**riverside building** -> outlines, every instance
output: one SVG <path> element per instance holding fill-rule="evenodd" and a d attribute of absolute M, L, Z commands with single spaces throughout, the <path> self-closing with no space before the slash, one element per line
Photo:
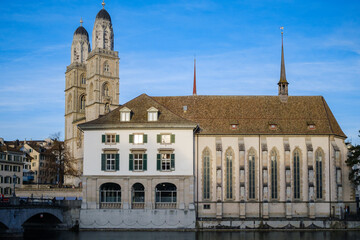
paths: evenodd
<path fill-rule="evenodd" d="M 348 169 L 345 163 L 347 150 L 344 142 L 346 138 L 324 98 L 320 96 L 289 96 L 285 71 L 284 50 L 282 45 L 281 70 L 277 96 L 209 96 L 196 94 L 196 80 L 194 75 L 194 90 L 191 96 L 154 97 L 143 94 L 119 106 L 119 63 L 118 52 L 114 51 L 114 39 L 110 14 L 103 8 L 97 13 L 92 35 L 92 51 L 87 31 L 81 26 L 75 31 L 71 52 L 71 62 L 66 71 L 65 108 L 65 140 L 83 171 L 83 199 L 80 221 L 80 228 L 194 228 L 197 221 L 199 227 L 212 227 L 231 223 L 233 227 L 252 228 L 261 221 L 281 220 L 284 228 L 292 222 L 308 219 L 309 226 L 316 220 L 332 217 L 341 218 L 345 201 L 354 201 L 354 192 L 348 180 Z"/>

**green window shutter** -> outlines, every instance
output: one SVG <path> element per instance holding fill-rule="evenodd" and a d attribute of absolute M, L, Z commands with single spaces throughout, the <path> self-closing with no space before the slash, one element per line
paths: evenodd
<path fill-rule="evenodd" d="M 106 136 L 104 135 L 102 135 L 102 143 L 105 143 L 105 140 Z"/>
<path fill-rule="evenodd" d="M 133 154 L 129 154 L 129 171 L 133 171 Z"/>
<path fill-rule="evenodd" d="M 157 170 L 160 171 L 161 169 L 161 154 L 157 154 Z"/>
<path fill-rule="evenodd" d="M 161 135 L 159 133 L 157 136 L 157 143 L 161 143 Z"/>
<path fill-rule="evenodd" d="M 119 143 L 119 135 L 116 135 L 116 143 Z"/>
<path fill-rule="evenodd" d="M 115 170 L 119 170 L 119 154 L 116 154 L 115 157 Z"/>
<path fill-rule="evenodd" d="M 101 169 L 103 171 L 105 171 L 106 161 L 106 154 L 102 154 Z"/>
<path fill-rule="evenodd" d="M 147 169 L 147 154 L 143 154 L 143 170 L 146 171 Z"/>
<path fill-rule="evenodd" d="M 134 141 L 134 135 L 130 134 L 129 137 L 129 143 L 133 143 Z"/>
<path fill-rule="evenodd" d="M 175 170 L 175 154 L 171 154 L 171 170 Z"/>
<path fill-rule="evenodd" d="M 147 134 L 144 134 L 143 137 L 143 143 L 147 143 L 148 138 Z"/>
<path fill-rule="evenodd" d="M 175 143 L 175 134 L 172 134 L 171 137 L 171 143 Z"/>

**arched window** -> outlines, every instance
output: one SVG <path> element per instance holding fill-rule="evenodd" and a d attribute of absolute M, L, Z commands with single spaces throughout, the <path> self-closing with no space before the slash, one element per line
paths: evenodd
<path fill-rule="evenodd" d="M 323 189 L 323 180 L 322 182 L 323 176 L 322 177 L 323 170 L 322 172 L 323 165 L 322 167 L 323 159 L 323 154 L 321 150 L 319 149 L 318 149 L 315 154 L 316 170 L 316 198 L 318 199 L 322 199 L 323 195 L 322 191 Z"/>
<path fill-rule="evenodd" d="M 271 152 L 271 198 L 275 199 L 278 198 L 278 182 L 277 178 L 278 172 L 277 173 L 278 165 L 278 158 L 277 153 L 275 149 L 274 148 Z"/>
<path fill-rule="evenodd" d="M 248 198 L 251 199 L 255 199 L 255 154 L 253 150 L 250 150 L 248 158 L 248 168 L 249 173 L 248 175 L 249 179 L 248 186 L 249 184 L 248 193 Z"/>
<path fill-rule="evenodd" d="M 143 184 L 139 183 L 135 183 L 132 187 L 132 208 L 135 209 L 144 208 L 145 197 L 145 193 Z"/>
<path fill-rule="evenodd" d="M 156 208 L 176 208 L 177 196 L 177 188 L 174 184 L 170 183 L 161 183 L 157 185 L 156 186 L 155 190 L 156 202 Z"/>
<path fill-rule="evenodd" d="M 85 95 L 81 95 L 80 100 L 80 111 L 84 111 L 85 109 Z"/>
<path fill-rule="evenodd" d="M 115 183 L 105 183 L 100 186 L 100 207 L 103 208 L 120 208 L 121 198 L 121 186 Z"/>
<path fill-rule="evenodd" d="M 210 153 L 208 149 L 206 148 L 203 152 L 203 199 L 210 199 Z"/>
<path fill-rule="evenodd" d="M 228 149 L 226 152 L 225 156 L 226 166 L 226 198 L 228 199 L 232 199 L 233 197 L 233 153 L 231 149 Z"/>
<path fill-rule="evenodd" d="M 81 85 L 85 85 L 86 83 L 86 79 L 85 74 L 81 74 L 80 78 L 81 84 Z"/>
<path fill-rule="evenodd" d="M 300 197 L 300 152 L 297 148 L 294 152 L 293 161 L 293 187 L 294 199 L 299 199 Z"/>
<path fill-rule="evenodd" d="M 104 72 L 106 73 L 110 71 L 110 67 L 107 61 L 105 61 L 104 66 Z"/>
<path fill-rule="evenodd" d="M 105 96 L 109 96 L 109 87 L 107 83 L 106 82 L 103 86 L 103 90 L 102 95 Z"/>

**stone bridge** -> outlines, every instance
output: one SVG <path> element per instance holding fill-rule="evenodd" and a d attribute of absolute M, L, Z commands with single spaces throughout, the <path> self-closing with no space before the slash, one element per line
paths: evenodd
<path fill-rule="evenodd" d="M 79 221 L 79 217 L 81 202 L 81 200 L 57 200 L 31 199 L 27 201 L 22 200 L 18 199 L 10 199 L 10 202 L 0 204 L 0 232 L 10 233 L 23 232 L 25 228 L 41 228 L 69 229 L 77 226 Z"/>

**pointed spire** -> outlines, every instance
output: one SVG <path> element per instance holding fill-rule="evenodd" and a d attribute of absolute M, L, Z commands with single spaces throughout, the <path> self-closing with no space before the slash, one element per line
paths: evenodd
<path fill-rule="evenodd" d="M 288 84 L 289 84 L 286 79 L 285 66 L 284 56 L 283 39 L 283 31 L 284 27 L 280 27 L 281 31 L 282 40 L 281 65 L 280 79 L 278 83 L 278 95 L 280 96 L 280 100 L 283 102 L 287 102 L 288 96 Z"/>
<path fill-rule="evenodd" d="M 194 56 L 194 76 L 193 91 L 193 95 L 197 95 L 196 84 L 196 59 Z"/>
<path fill-rule="evenodd" d="M 105 4 L 104 0 L 103 0 L 102 5 L 104 10 Z"/>
<path fill-rule="evenodd" d="M 83 24 L 83 21 L 81 17 L 80 22 L 80 26 L 84 25 Z"/>
<path fill-rule="evenodd" d="M 281 29 L 282 44 L 281 61 L 281 70 L 279 83 L 288 83 L 286 79 L 285 65 L 284 56 L 283 39 L 283 31 L 284 27 L 279 28 Z"/>

